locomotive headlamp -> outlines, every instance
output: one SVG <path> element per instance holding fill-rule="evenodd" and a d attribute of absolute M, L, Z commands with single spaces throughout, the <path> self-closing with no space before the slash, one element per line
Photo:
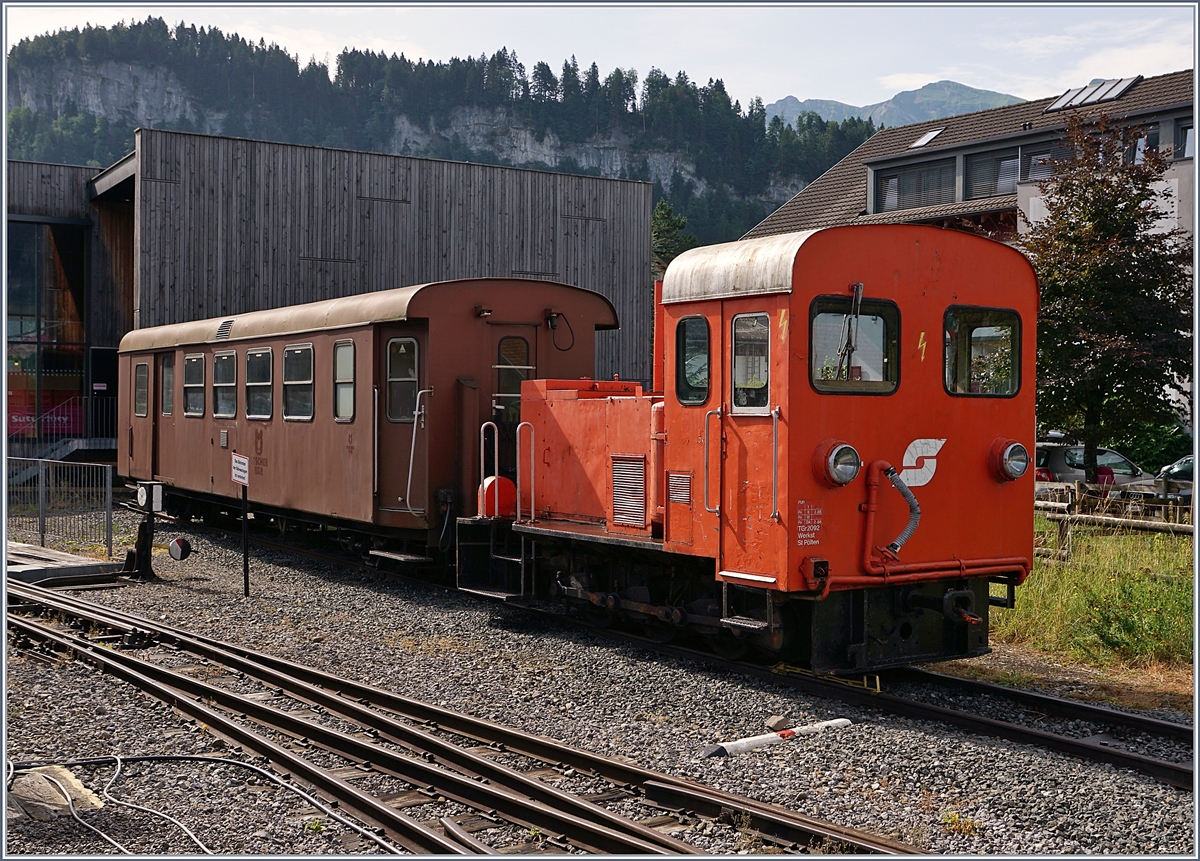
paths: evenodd
<path fill-rule="evenodd" d="M 859 474 L 861 467 L 861 460 L 856 450 L 850 445 L 844 443 L 836 445 L 826 459 L 826 468 L 830 480 L 839 485 L 844 485 L 854 480 Z"/>
<path fill-rule="evenodd" d="M 1009 439 L 997 439 L 992 445 L 990 458 L 992 469 L 997 478 L 1003 481 L 1009 481 L 1018 479 L 1025 475 L 1029 468 L 1030 460 L 1028 451 L 1023 444 Z"/>
<path fill-rule="evenodd" d="M 850 445 L 842 440 L 829 438 L 818 444 L 813 454 L 812 467 L 815 477 L 828 487 L 835 488 L 843 486 L 854 480 L 861 470 L 862 463 L 858 452 Z"/>

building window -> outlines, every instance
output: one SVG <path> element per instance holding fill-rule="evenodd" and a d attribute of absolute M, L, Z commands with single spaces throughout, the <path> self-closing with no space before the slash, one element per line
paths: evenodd
<path fill-rule="evenodd" d="M 1056 168 L 1056 163 L 1072 159 L 1074 155 L 1070 149 L 1058 144 L 1045 143 L 1021 148 L 1020 153 L 1020 175 L 1021 181 L 1037 181 L 1047 179 L 1054 175 Z"/>
<path fill-rule="evenodd" d="M 703 316 L 694 316 L 681 319 L 677 325 L 676 334 L 676 396 L 681 405 L 699 405 L 707 402 L 709 393 L 709 361 L 710 355 L 708 322 Z"/>
<path fill-rule="evenodd" d="M 733 364 L 732 387 L 732 412 L 763 412 L 769 407 L 770 317 L 764 313 L 736 315 L 733 319 L 732 348 Z"/>
<path fill-rule="evenodd" d="M 267 348 L 246 351 L 246 415 L 248 419 L 271 419 L 273 412 L 273 381 L 272 350 Z"/>
<path fill-rule="evenodd" d="M 1176 158 L 1194 158 L 1195 140 L 1193 119 L 1189 118 L 1175 122 L 1175 131 L 1174 154 Z"/>
<path fill-rule="evenodd" d="M 1018 177 L 1019 155 L 1018 149 L 1013 149 L 967 156 L 966 161 L 966 176 L 965 195 L 967 199 L 983 198 L 1016 193 Z"/>
<path fill-rule="evenodd" d="M 214 366 L 212 390 L 213 402 L 213 415 L 217 418 L 232 418 L 236 416 L 236 353 L 230 352 L 214 353 Z"/>
<path fill-rule="evenodd" d="M 876 171 L 876 212 L 883 212 L 950 203 L 955 202 L 955 180 L 956 176 L 955 159 L 951 158 L 893 169 Z"/>
<path fill-rule="evenodd" d="M 897 388 L 899 372 L 899 314 L 897 306 L 890 302 L 863 300 L 856 306 L 853 298 L 846 296 L 822 296 L 814 300 L 810 309 L 811 381 L 816 391 L 826 393 L 891 394 Z"/>
<path fill-rule="evenodd" d="M 1020 318 L 1016 311 L 956 306 L 948 309 L 944 315 L 945 386 L 947 393 L 959 395 L 1011 397 L 1017 393 L 1020 383 Z"/>
<path fill-rule="evenodd" d="M 140 363 L 135 366 L 134 385 L 134 414 L 138 417 L 144 417 L 148 415 L 148 364 Z"/>
<path fill-rule="evenodd" d="M 418 344 L 415 338 L 391 338 L 388 343 L 387 374 L 387 418 L 393 422 L 412 422 L 414 418 L 415 404 L 418 387 Z"/>
<path fill-rule="evenodd" d="M 84 436 L 86 424 L 85 393 L 87 338 L 85 327 L 86 265 L 87 227 L 30 223 L 10 218 L 7 228 L 7 393 L 8 435 L 12 438 L 34 437 L 43 434 Z"/>
<path fill-rule="evenodd" d="M 199 417 L 204 415 L 204 385 L 205 381 L 204 358 L 203 354 L 185 355 L 184 380 L 184 412 L 185 416 Z"/>
<path fill-rule="evenodd" d="M 1128 156 L 1134 164 L 1143 164 L 1146 151 L 1157 151 L 1160 143 L 1160 128 L 1155 124 L 1144 129 L 1144 133 L 1136 142 Z"/>
<path fill-rule="evenodd" d="M 354 380 L 355 376 L 354 361 L 354 345 L 352 341 L 340 341 L 335 343 L 333 355 L 334 393 L 334 417 L 337 422 L 351 422 L 354 417 Z"/>
<path fill-rule="evenodd" d="M 311 344 L 305 345 L 289 345 L 284 348 L 284 401 L 283 412 L 285 420 L 312 420 L 314 413 L 313 359 L 313 348 Z"/>
<path fill-rule="evenodd" d="M 168 354 L 161 357 L 161 411 L 163 416 L 171 416 L 173 412 L 173 388 L 174 354 Z"/>

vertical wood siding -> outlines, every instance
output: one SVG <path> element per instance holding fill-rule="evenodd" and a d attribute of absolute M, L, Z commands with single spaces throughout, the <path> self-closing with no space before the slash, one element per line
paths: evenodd
<path fill-rule="evenodd" d="M 604 293 L 617 308 L 622 329 L 597 337 L 597 374 L 649 381 L 651 317 L 650 242 L 651 186 L 645 183 L 142 129 L 137 133 L 138 179 L 137 305 L 141 327 L 270 308 L 450 278 L 514 276 L 558 280 Z"/>

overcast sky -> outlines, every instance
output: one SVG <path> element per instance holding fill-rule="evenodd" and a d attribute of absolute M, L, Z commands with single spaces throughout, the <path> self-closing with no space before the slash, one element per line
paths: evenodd
<path fill-rule="evenodd" d="M 543 59 L 558 73 L 564 59 L 574 55 L 583 67 L 595 60 L 603 76 L 615 66 L 636 69 L 642 79 L 652 66 L 672 75 L 682 69 L 700 83 L 719 77 L 743 107 L 756 95 L 768 103 L 786 97 L 831 99 L 859 106 L 882 101 L 898 92 L 943 79 L 1032 99 L 1052 95 L 1095 79 L 1158 74 L 1194 67 L 1196 51 L 1194 4 L 1089 5 L 1085 4 L 845 5 L 841 6 L 682 4 L 360 4 L 355 6 L 311 4 L 134 5 L 5 3 L 5 37 L 8 48 L 23 38 L 61 29 L 161 17 L 171 25 L 181 21 L 280 45 L 304 63 L 311 57 L 332 63 L 343 48 L 350 47 L 443 61 L 455 56 L 491 54 L 503 46 L 515 51 L 528 70 Z"/>

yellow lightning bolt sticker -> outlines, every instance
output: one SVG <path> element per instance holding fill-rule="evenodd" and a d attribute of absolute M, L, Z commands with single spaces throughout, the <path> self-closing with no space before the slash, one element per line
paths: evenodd
<path fill-rule="evenodd" d="M 921 331 L 919 338 L 918 345 L 917 345 L 921 352 L 921 360 L 924 362 L 927 344 L 925 331 Z"/>
<path fill-rule="evenodd" d="M 781 309 L 779 313 L 779 328 L 781 341 L 786 341 L 788 320 L 787 319 L 787 313 L 786 309 Z"/>

